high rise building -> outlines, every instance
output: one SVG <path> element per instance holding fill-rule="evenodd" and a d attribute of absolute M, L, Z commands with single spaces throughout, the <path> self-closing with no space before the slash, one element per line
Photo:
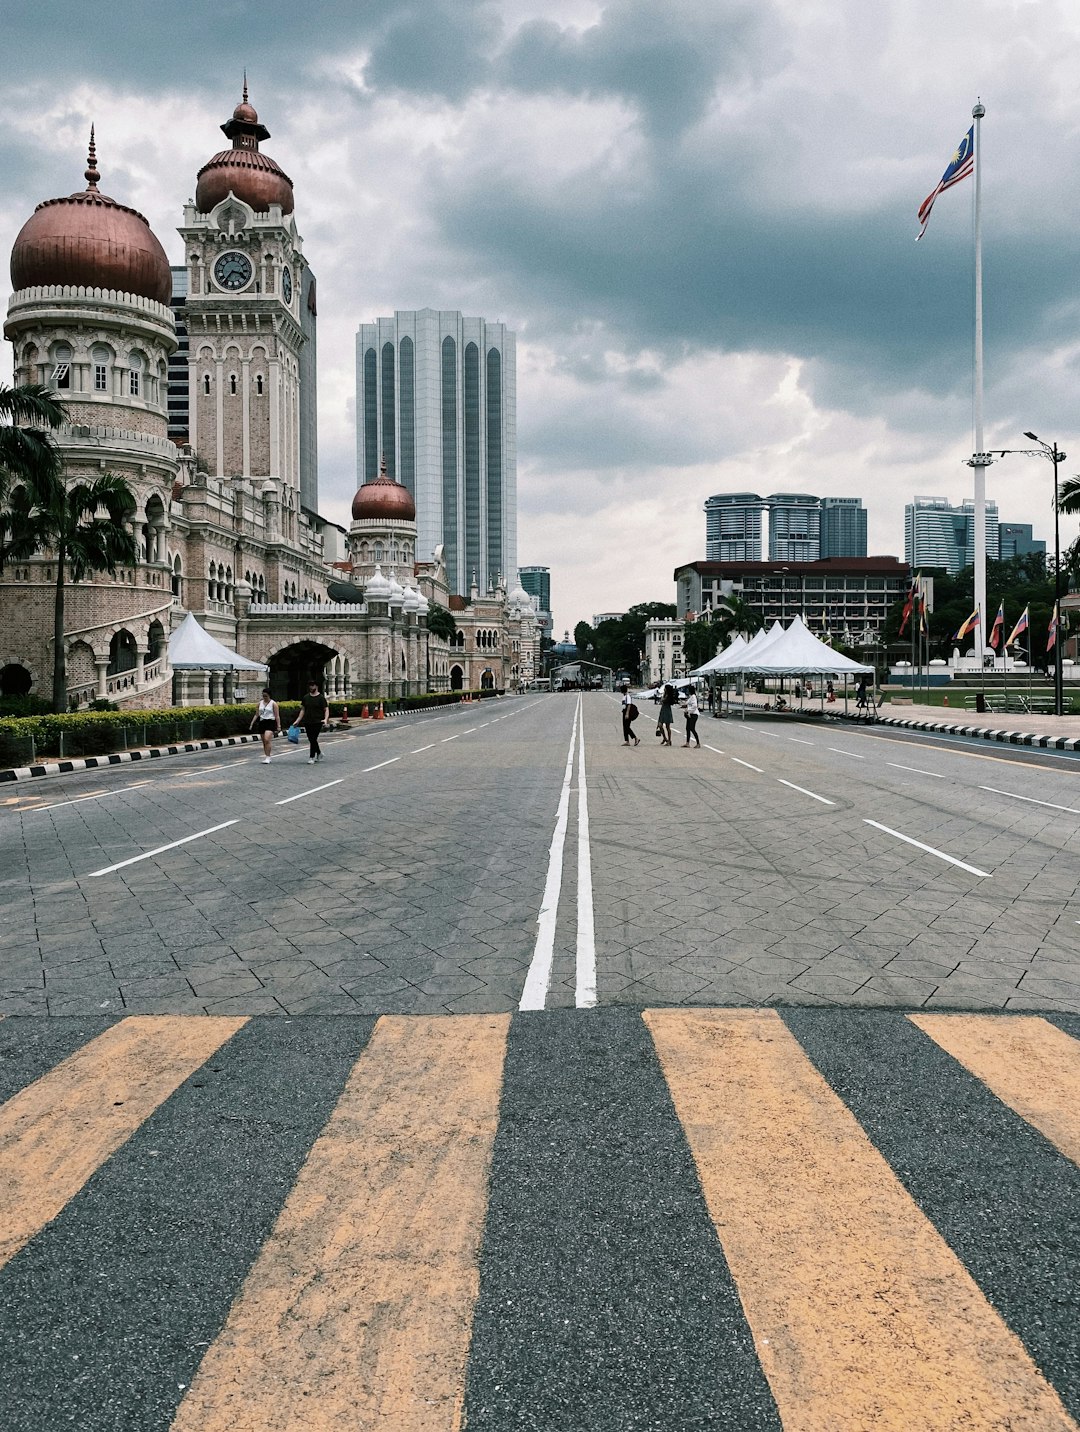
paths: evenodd
<path fill-rule="evenodd" d="M 705 501 L 706 527 L 706 554 L 708 560 L 727 561 L 756 561 L 762 558 L 762 515 L 765 506 L 760 495 L 750 493 L 714 494 Z"/>
<path fill-rule="evenodd" d="M 867 556 L 867 515 L 860 498 L 833 498 L 821 498 L 820 523 L 820 559 L 863 557 Z"/>
<path fill-rule="evenodd" d="M 951 576 L 974 564 L 974 500 L 966 499 L 958 508 L 942 498 L 918 497 L 905 507 L 905 559 L 913 568 L 930 567 L 944 568 Z M 1000 552 L 998 508 L 996 502 L 986 501 L 986 554 L 996 560 Z"/>
<path fill-rule="evenodd" d="M 519 568 L 519 578 L 521 586 L 534 599 L 539 612 L 539 623 L 542 636 L 550 638 L 552 631 L 550 584 L 550 567 L 537 565 Z"/>
<path fill-rule="evenodd" d="M 441 545 L 451 593 L 467 594 L 474 582 L 483 593 L 500 580 L 512 582 L 516 566 L 516 338 L 504 325 L 452 311 L 400 311 L 359 327 L 356 343 L 357 466 L 360 483 L 375 481 L 384 456 L 388 474 L 411 492 L 417 508 L 418 560 L 428 560 Z"/>
<path fill-rule="evenodd" d="M 754 493 L 715 494 L 706 500 L 706 561 L 760 561 L 766 553 L 770 561 L 814 561 L 820 558 L 865 556 L 867 551 L 866 514 L 860 498 L 820 498 L 807 494 L 773 494 L 764 498 Z M 763 518 L 767 514 L 767 538 L 763 529 Z"/>
<path fill-rule="evenodd" d="M 1033 554 L 1046 555 L 1046 541 L 1033 539 L 1032 524 L 999 523 L 999 550 L 1001 560 L 1007 560 L 1014 557 Z"/>
<path fill-rule="evenodd" d="M 810 562 L 818 559 L 820 544 L 820 522 L 821 502 L 819 498 L 806 494 L 774 494 L 766 500 L 769 513 L 769 536 L 768 551 L 770 561 L 787 561 Z"/>

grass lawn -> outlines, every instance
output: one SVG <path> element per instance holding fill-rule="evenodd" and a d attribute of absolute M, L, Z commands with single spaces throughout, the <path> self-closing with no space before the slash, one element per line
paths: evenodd
<path fill-rule="evenodd" d="M 971 688 L 935 688 L 911 691 L 897 688 L 889 693 L 891 698 L 910 696 L 914 705 L 941 707 L 966 713 L 969 709 L 968 698 L 972 698 L 970 710 L 974 708 L 975 689 Z M 1054 695 L 1053 685 L 1037 682 L 1033 683 L 1030 688 L 1025 680 L 1019 677 L 1015 683 L 1010 681 L 1008 691 L 1010 707 L 1020 697 L 1040 704 L 1053 703 Z M 1064 710 L 1070 714 L 1080 714 L 1080 694 L 1075 694 L 1066 688 L 1064 695 Z M 1004 693 L 999 688 L 986 688 L 988 700 L 992 706 L 1001 707 Z"/>

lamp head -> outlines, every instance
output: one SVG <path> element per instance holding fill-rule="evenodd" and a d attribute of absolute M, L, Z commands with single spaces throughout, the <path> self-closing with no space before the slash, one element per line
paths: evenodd
<path fill-rule="evenodd" d="M 1033 441 L 1037 442 L 1042 441 L 1032 432 L 1028 431 L 1024 433 L 1025 437 Z"/>

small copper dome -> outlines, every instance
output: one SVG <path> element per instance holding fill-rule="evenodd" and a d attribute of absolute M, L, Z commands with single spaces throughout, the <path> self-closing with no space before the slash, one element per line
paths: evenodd
<path fill-rule="evenodd" d="M 381 464 L 379 477 L 373 481 L 362 485 L 354 496 L 351 509 L 354 520 L 378 520 L 415 521 L 416 513 L 415 502 L 408 489 L 394 481 L 387 475 L 385 456 Z"/>
<path fill-rule="evenodd" d="M 259 152 L 259 142 L 270 137 L 269 131 L 259 122 L 257 112 L 249 102 L 245 76 L 242 102 L 235 107 L 231 119 L 220 127 L 233 142 L 233 148 L 215 154 L 198 172 L 195 203 L 199 213 L 208 213 L 231 192 L 258 212 L 265 212 L 274 204 L 279 204 L 284 214 L 293 213 L 294 201 L 292 181 L 271 157 Z"/>
<path fill-rule="evenodd" d="M 98 192 L 94 132 L 92 128 L 86 174 L 86 191 L 42 202 L 20 230 L 10 256 L 11 284 L 16 291 L 29 287 L 50 285 L 95 287 L 144 297 L 168 305 L 172 295 L 172 276 L 165 252 L 142 214 Z"/>

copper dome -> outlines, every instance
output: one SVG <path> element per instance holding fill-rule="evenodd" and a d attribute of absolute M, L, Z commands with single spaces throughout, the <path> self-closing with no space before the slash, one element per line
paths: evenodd
<path fill-rule="evenodd" d="M 169 305 L 173 280 L 165 252 L 142 214 L 99 192 L 93 128 L 86 172 L 86 191 L 42 202 L 20 230 L 11 253 L 10 266 L 11 283 L 15 291 L 39 285 L 80 286 L 105 289 L 139 296 Z"/>
<path fill-rule="evenodd" d="M 352 517 L 356 520 L 381 520 L 414 521 L 416 516 L 415 502 L 408 489 L 396 482 L 387 475 L 385 456 L 382 461 L 378 478 L 361 486 L 355 495 L 352 504 Z"/>
<path fill-rule="evenodd" d="M 257 112 L 249 102 L 245 76 L 242 101 L 235 109 L 232 116 L 221 128 L 233 142 L 233 148 L 215 154 L 198 172 L 195 203 L 199 213 L 208 213 L 231 193 L 248 204 L 257 212 L 265 212 L 274 204 L 279 204 L 284 214 L 293 213 L 294 199 L 292 181 L 271 157 L 259 152 L 259 142 L 270 137 L 269 131 L 259 122 Z"/>

